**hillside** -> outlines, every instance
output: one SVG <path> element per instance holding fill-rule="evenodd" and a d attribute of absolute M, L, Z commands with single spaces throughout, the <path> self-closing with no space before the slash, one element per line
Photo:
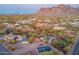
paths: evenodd
<path fill-rule="evenodd" d="M 55 7 L 49 8 L 41 8 L 37 14 L 40 15 L 79 15 L 79 8 L 75 8 L 68 5 L 61 4 Z"/>

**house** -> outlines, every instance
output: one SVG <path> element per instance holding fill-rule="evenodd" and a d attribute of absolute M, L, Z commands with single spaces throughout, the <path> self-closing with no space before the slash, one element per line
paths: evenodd
<path fill-rule="evenodd" d="M 41 46 L 43 47 L 38 47 L 36 50 L 38 54 L 43 53 L 41 52 L 51 51 L 53 49 L 49 46 Z"/>
<path fill-rule="evenodd" d="M 14 40 L 21 41 L 22 39 L 23 38 L 19 35 L 15 35 L 14 38 Z"/>
<path fill-rule="evenodd" d="M 5 34 L 9 34 L 13 33 L 13 30 L 10 28 L 6 28 L 8 29 L 5 29 L 4 33 L 5 31 Z"/>
<path fill-rule="evenodd" d="M 22 37 L 21 43 L 29 43 L 28 39 L 25 37 L 23 39 Z"/>
<path fill-rule="evenodd" d="M 64 27 L 60 27 L 56 26 L 52 28 L 55 30 L 65 30 L 67 28 Z"/>
<path fill-rule="evenodd" d="M 14 39 L 14 38 L 13 34 L 8 34 L 4 36 L 4 40 L 10 40 Z"/>
<path fill-rule="evenodd" d="M 51 36 L 44 36 L 46 37 L 42 37 L 39 39 L 45 42 L 48 42 L 50 45 L 52 41 L 56 39 L 55 37 Z"/>

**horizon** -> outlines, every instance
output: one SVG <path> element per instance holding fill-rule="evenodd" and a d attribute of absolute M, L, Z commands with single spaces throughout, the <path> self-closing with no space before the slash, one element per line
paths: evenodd
<path fill-rule="evenodd" d="M 37 12 L 42 8 L 49 8 L 54 7 L 60 4 L 0 4 L 0 14 L 4 14 L 2 15 L 6 14 L 4 15 L 9 14 L 32 14 Z M 64 5 L 69 5 L 76 8 L 79 8 L 79 4 L 66 4 Z"/>

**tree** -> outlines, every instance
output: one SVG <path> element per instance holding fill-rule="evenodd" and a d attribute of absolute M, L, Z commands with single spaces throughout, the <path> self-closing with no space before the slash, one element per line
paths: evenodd
<path fill-rule="evenodd" d="M 62 41 L 61 42 L 60 40 L 59 45 L 62 50 L 66 45 L 66 42 Z"/>
<path fill-rule="evenodd" d="M 6 34 L 2 31 L 0 31 L 0 36 L 4 36 Z"/>
<path fill-rule="evenodd" d="M 63 48 L 64 52 L 66 52 L 66 55 L 71 49 L 71 47 L 69 46 L 65 46 L 67 47 Z"/>
<path fill-rule="evenodd" d="M 51 44 L 55 47 L 58 48 L 59 48 L 60 42 L 59 44 L 59 40 L 53 40 Z"/>
<path fill-rule="evenodd" d="M 16 44 L 18 42 L 15 40 L 11 40 L 10 43 L 12 44 Z"/>
<path fill-rule="evenodd" d="M 10 45 L 6 47 L 8 48 L 8 49 L 12 51 L 16 50 L 16 47 L 12 45 Z"/>
<path fill-rule="evenodd" d="M 52 43 L 52 45 L 60 50 L 61 50 L 65 47 L 67 46 L 66 42 L 62 40 L 54 40 Z"/>
<path fill-rule="evenodd" d="M 3 44 L 5 41 L 6 40 L 0 40 L 0 44 Z"/>
<path fill-rule="evenodd" d="M 67 41 L 69 44 L 73 44 L 75 40 L 74 38 L 70 37 L 67 39 Z"/>
<path fill-rule="evenodd" d="M 31 43 L 33 43 L 36 39 L 37 38 L 31 37 L 29 39 L 30 44 Z"/>

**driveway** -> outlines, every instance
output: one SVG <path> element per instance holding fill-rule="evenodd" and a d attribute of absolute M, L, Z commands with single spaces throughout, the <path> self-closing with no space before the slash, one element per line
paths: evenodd
<path fill-rule="evenodd" d="M 30 53 L 34 55 L 36 55 L 37 54 L 36 49 L 38 47 L 42 45 L 44 46 L 48 45 L 43 43 L 44 42 L 40 42 L 38 43 L 34 43 L 26 44 L 22 45 L 19 49 L 16 49 L 16 50 L 12 52 L 12 54 L 17 55 L 23 54 Z"/>

